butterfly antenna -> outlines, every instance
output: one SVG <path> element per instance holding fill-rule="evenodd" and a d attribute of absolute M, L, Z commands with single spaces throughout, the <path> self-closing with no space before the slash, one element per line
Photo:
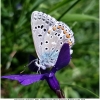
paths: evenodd
<path fill-rule="evenodd" d="M 19 73 L 22 74 L 25 70 L 27 68 L 23 68 L 25 69 Z M 25 66 L 24 65 L 24 67 L 25 67 Z"/>
<path fill-rule="evenodd" d="M 28 66 L 29 66 L 35 61 L 37 60 L 35 59 L 36 60 L 32 60 L 30 63 L 24 66 L 24 70 L 19 73 L 22 74 Z"/>

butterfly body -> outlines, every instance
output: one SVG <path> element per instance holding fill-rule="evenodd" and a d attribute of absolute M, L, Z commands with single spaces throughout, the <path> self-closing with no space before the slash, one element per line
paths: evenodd
<path fill-rule="evenodd" d="M 49 68 L 54 66 L 56 62 L 61 48 L 64 43 L 68 43 L 70 47 L 70 51 L 72 52 L 71 47 L 72 47 L 74 43 L 74 39 L 72 30 L 65 24 L 63 22 L 59 22 L 54 18 L 49 15 L 46 14 L 41 12 L 35 11 L 34 11 L 31 16 L 31 22 L 32 34 L 33 38 L 36 51 L 39 59 L 36 63 L 36 65 L 40 68 L 44 69 Z"/>

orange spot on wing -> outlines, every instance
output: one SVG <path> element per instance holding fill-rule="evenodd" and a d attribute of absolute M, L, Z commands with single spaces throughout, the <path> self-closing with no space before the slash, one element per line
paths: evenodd
<path fill-rule="evenodd" d="M 65 35 L 67 33 L 65 29 L 63 32 Z"/>
<path fill-rule="evenodd" d="M 62 30 L 64 30 L 64 27 L 61 27 Z"/>
<path fill-rule="evenodd" d="M 65 29 L 63 32 L 66 36 L 68 38 L 70 38 L 70 36 Z"/>
<path fill-rule="evenodd" d="M 67 32 L 66 37 L 69 38 L 70 38 L 70 36 Z"/>
<path fill-rule="evenodd" d="M 59 24 L 57 28 L 60 29 L 61 27 Z"/>
<path fill-rule="evenodd" d="M 56 27 L 54 25 L 52 29 L 53 29 L 54 32 L 56 29 Z"/>
<path fill-rule="evenodd" d="M 69 45 L 72 45 L 72 42 L 70 40 L 68 41 Z"/>
<path fill-rule="evenodd" d="M 52 31 L 48 30 L 48 34 L 50 34 L 50 32 Z"/>

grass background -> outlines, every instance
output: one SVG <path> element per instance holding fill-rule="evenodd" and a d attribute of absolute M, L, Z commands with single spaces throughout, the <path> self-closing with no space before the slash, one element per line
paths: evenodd
<path fill-rule="evenodd" d="M 99 92 L 99 46 L 98 48 L 99 42 L 98 20 L 99 14 L 98 16 L 99 10 L 98 12 L 99 6 L 99 0 L 2 0 L 1 3 L 1 19 L 2 17 L 1 24 L 1 75 L 15 74 L 19 74 L 24 68 L 23 66 L 27 64 L 28 63 L 28 59 L 30 54 L 36 55 L 33 43 L 32 36 L 31 27 L 30 23 L 31 13 L 36 10 L 44 12 L 54 17 L 58 20 L 62 21 L 69 25 L 72 29 L 74 33 L 75 40 L 75 44 L 73 47 L 74 52 L 72 55 L 72 59 L 68 66 L 62 69 L 56 73 L 56 76 L 59 81 L 66 98 L 98 98 Z M 55 98 L 57 97 L 52 90 L 51 91 L 48 85 L 45 81 L 41 81 L 30 85 L 28 86 L 24 86 L 20 85 L 17 81 L 13 81 L 5 79 L 2 79 L 1 84 L 1 97 L 4 98 Z M 31 74 L 32 72 L 27 69 L 24 73 Z"/>

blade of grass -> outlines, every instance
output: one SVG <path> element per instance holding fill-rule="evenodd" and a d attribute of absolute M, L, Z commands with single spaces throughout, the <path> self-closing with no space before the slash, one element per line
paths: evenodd
<path fill-rule="evenodd" d="M 88 6 L 86 7 L 82 13 L 88 13 L 88 12 L 93 10 L 94 7 L 97 2 L 98 1 L 92 0 Z"/>
<path fill-rule="evenodd" d="M 55 3 L 55 7 L 54 5 L 47 13 L 53 12 L 54 11 L 58 9 L 59 8 L 60 8 L 65 5 L 69 2 L 71 1 L 68 0 L 64 0 L 60 2 L 59 1 L 56 5 Z"/>
<path fill-rule="evenodd" d="M 86 21 L 99 21 L 99 19 L 95 17 L 89 15 L 81 14 L 67 14 L 65 15 L 60 19 L 65 22 L 72 21 L 83 21 L 81 22 Z"/>
<path fill-rule="evenodd" d="M 57 20 L 59 21 L 66 13 L 70 10 L 80 1 L 82 0 L 78 0 L 76 1 L 64 12 L 63 13 Z"/>
<path fill-rule="evenodd" d="M 41 3 L 45 2 L 45 0 L 36 0 L 36 2 L 34 2 L 34 6 L 32 3 L 29 9 L 29 11 L 35 10 Z"/>
<path fill-rule="evenodd" d="M 93 95 L 98 98 L 99 96 L 90 90 L 80 86 L 76 85 L 68 84 L 66 82 L 66 85 L 73 87 L 78 87 L 84 90 L 85 90 Z M 63 85 L 65 85 L 64 82 Z"/>

